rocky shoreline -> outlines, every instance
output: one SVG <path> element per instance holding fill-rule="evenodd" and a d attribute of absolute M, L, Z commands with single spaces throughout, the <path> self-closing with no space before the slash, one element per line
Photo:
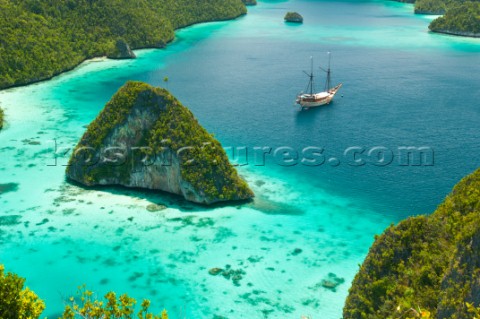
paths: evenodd
<path fill-rule="evenodd" d="M 444 30 L 438 29 L 440 30 L 429 30 L 432 32 L 450 35 L 467 37 L 476 38 L 480 38 L 480 33 L 476 33 L 470 32 L 460 31 Z"/>

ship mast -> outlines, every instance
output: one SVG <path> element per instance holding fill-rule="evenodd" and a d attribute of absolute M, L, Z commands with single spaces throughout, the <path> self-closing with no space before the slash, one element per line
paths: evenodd
<path fill-rule="evenodd" d="M 314 82 L 313 65 L 313 58 L 312 56 L 310 57 L 311 61 L 311 72 L 309 73 L 305 72 L 307 71 L 303 71 L 309 78 L 309 82 L 306 89 L 306 92 L 311 92 L 308 94 L 313 95 L 314 93 Z"/>
<path fill-rule="evenodd" d="M 328 52 L 329 59 L 328 64 L 328 69 L 326 70 L 320 67 L 323 71 L 327 73 L 327 76 L 325 86 L 325 92 L 329 92 L 331 84 L 331 67 L 330 69 L 331 61 L 331 54 L 332 53 Z"/>

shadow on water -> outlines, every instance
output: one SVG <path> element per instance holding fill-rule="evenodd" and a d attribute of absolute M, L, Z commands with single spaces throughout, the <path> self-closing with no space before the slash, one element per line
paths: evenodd
<path fill-rule="evenodd" d="M 259 2 L 272 3 L 272 4 L 279 3 L 284 3 L 290 1 L 288 0 L 262 0 Z"/>
<path fill-rule="evenodd" d="M 320 106 L 308 109 L 302 109 L 298 108 L 295 115 L 295 120 L 297 125 L 301 125 L 310 124 L 316 122 L 322 115 L 324 115 L 331 110 L 328 109 L 334 107 L 334 103 L 332 103 L 328 105 Z"/>
<path fill-rule="evenodd" d="M 285 23 L 284 21 L 285 25 L 291 28 L 295 28 L 303 26 L 302 25 L 302 23 L 295 22 L 291 22 L 285 21 Z"/>
<path fill-rule="evenodd" d="M 216 203 L 208 205 L 196 203 L 186 200 L 182 196 L 158 190 L 154 190 L 139 188 L 133 188 L 117 185 L 94 186 L 89 187 L 72 180 L 66 180 L 67 183 L 81 188 L 87 190 L 106 192 L 115 195 L 120 195 L 143 199 L 153 204 L 170 208 L 178 209 L 183 212 L 207 212 L 218 208 L 227 207 L 236 207 L 238 208 L 253 201 L 251 200 L 229 201 Z"/>
<path fill-rule="evenodd" d="M 259 211 L 265 214 L 272 215 L 303 215 L 305 212 L 301 209 L 293 205 L 286 203 L 273 201 L 259 194 L 254 200 L 247 204 L 247 206 Z"/>
<path fill-rule="evenodd" d="M 121 186 L 114 186 L 110 185 L 89 187 L 67 179 L 66 183 L 86 190 L 106 192 L 115 195 L 120 195 L 143 199 L 157 206 L 176 209 L 182 212 L 187 213 L 209 212 L 215 209 L 226 207 L 235 207 L 239 209 L 244 206 L 257 210 L 265 214 L 276 215 L 303 215 L 304 211 L 293 205 L 286 203 L 274 201 L 260 194 L 252 199 L 246 200 L 221 202 L 208 205 L 191 202 L 179 195 L 157 190 L 153 190 L 138 188 L 132 188 Z"/>

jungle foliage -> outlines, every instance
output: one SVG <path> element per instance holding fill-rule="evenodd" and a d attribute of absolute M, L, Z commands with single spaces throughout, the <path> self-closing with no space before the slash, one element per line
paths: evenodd
<path fill-rule="evenodd" d="M 461 5 L 455 6 L 446 11 L 445 15 L 432 21 L 429 27 L 431 31 L 446 32 L 462 35 L 475 35 L 480 36 L 480 2 L 466 2 Z"/>
<path fill-rule="evenodd" d="M 377 237 L 353 282 L 344 310 L 344 319 L 414 318 L 424 318 L 428 313 L 428 318 L 469 318 L 473 318 L 472 312 L 480 303 L 480 169 L 458 183 L 451 193 L 432 215 L 411 217 L 395 226 L 389 227 L 382 235 Z"/>
<path fill-rule="evenodd" d="M 194 23 L 235 18 L 247 12 L 242 0 L 64 0 L 0 0 L 0 89 L 26 84 L 48 78 L 73 68 L 86 59 L 107 55 L 114 49 L 117 41 L 122 38 L 133 49 L 162 47 L 174 38 L 174 30 Z"/>

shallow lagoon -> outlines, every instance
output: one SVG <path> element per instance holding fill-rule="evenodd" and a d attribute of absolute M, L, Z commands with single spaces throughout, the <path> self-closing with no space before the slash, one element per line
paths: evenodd
<path fill-rule="evenodd" d="M 102 295 L 107 291 L 127 292 L 137 298 L 150 298 L 159 311 L 165 306 L 173 317 L 212 318 L 216 315 L 231 318 L 298 318 L 302 315 L 325 318 L 339 318 L 348 287 L 373 240 L 386 226 L 410 215 L 431 212 L 460 178 L 479 166 L 478 124 L 480 120 L 479 60 L 480 41 L 427 33 L 428 18 L 411 14 L 412 6 L 386 1 L 260 1 L 247 16 L 234 21 L 195 26 L 179 31 L 176 41 L 165 50 L 146 50 L 138 52 L 139 59 L 132 61 L 89 61 L 74 71 L 47 82 L 0 92 L 0 103 L 6 111 L 8 126 L 0 135 L 0 200 L 3 206 L 0 218 L 1 263 L 28 279 L 26 283 L 48 302 L 45 315 L 52 317 L 62 311 L 64 298 L 74 293 L 77 285 L 85 284 Z M 62 157 L 55 162 L 53 139 L 59 148 L 74 146 L 88 124 L 125 80 L 133 79 L 163 86 L 162 77 L 169 76 L 169 88 L 225 146 L 268 147 L 290 146 L 298 151 L 307 146 L 324 147 L 326 158 L 339 158 L 340 165 L 282 167 L 269 156 L 265 166 L 246 165 L 239 168 L 258 196 L 253 204 L 205 209 L 168 195 L 122 189 L 87 190 L 65 183 Z M 325 51 L 333 51 L 334 80 L 345 84 L 332 106 L 300 113 L 292 105 L 294 96 L 307 82 L 301 70 L 307 69 L 311 54 L 319 66 L 326 63 Z M 435 150 L 434 166 L 368 165 L 356 167 L 347 164 L 342 152 L 350 146 L 378 147 L 428 146 Z M 237 283 L 222 276 L 209 276 L 209 268 L 226 266 L 246 272 Z M 300 27 L 283 23 L 284 12 L 292 10 L 301 12 L 306 22 Z M 320 285 L 331 273 L 346 280 L 333 291 Z M 169 208 L 154 213 L 146 209 L 151 204 L 163 204 Z"/>

